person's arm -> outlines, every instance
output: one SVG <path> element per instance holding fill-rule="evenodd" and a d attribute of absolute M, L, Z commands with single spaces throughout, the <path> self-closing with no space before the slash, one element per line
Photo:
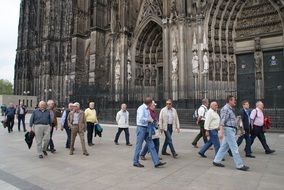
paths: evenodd
<path fill-rule="evenodd" d="M 175 114 L 176 116 L 175 121 L 176 119 L 176 124 L 177 132 L 180 133 L 180 124 L 178 115 L 176 109 L 175 110 Z"/>
<path fill-rule="evenodd" d="M 163 131 L 163 108 L 160 112 L 159 117 L 159 124 L 158 125 L 161 132 Z"/>
<path fill-rule="evenodd" d="M 99 123 L 98 120 L 97 114 L 96 110 L 94 110 L 95 114 L 95 123 Z"/>
<path fill-rule="evenodd" d="M 207 113 L 204 125 L 204 128 L 207 132 L 209 130 L 209 126 L 211 122 L 212 118 L 212 116 L 211 111 L 207 111 L 209 112 Z"/>
<path fill-rule="evenodd" d="M 252 110 L 252 111 L 250 115 L 250 119 L 249 117 L 251 125 L 253 126 L 255 118 L 256 118 L 256 109 Z"/>
<path fill-rule="evenodd" d="M 141 108 L 137 110 L 137 117 L 138 121 L 140 121 L 142 123 L 147 123 L 148 122 L 148 118 L 145 113 L 144 109 L 141 109 Z"/>
<path fill-rule="evenodd" d="M 120 112 L 121 111 L 117 112 L 116 117 L 116 119 L 117 125 L 120 118 Z"/>
<path fill-rule="evenodd" d="M 34 110 L 30 118 L 30 131 L 32 131 L 32 127 L 34 122 L 34 118 L 35 112 Z"/>
<path fill-rule="evenodd" d="M 63 130 L 66 117 L 66 110 L 65 110 L 62 115 L 60 120 L 61 124 L 61 130 Z"/>
<path fill-rule="evenodd" d="M 68 128 L 69 126 L 70 130 L 72 126 L 71 115 L 72 112 L 70 112 L 67 117 Z"/>

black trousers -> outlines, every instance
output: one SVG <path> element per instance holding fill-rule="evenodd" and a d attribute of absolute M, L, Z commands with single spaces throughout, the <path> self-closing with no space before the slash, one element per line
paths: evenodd
<path fill-rule="evenodd" d="M 13 132 L 14 120 L 14 116 L 9 116 L 8 114 L 7 119 L 8 128 L 7 126 L 8 129 L 9 134 L 12 130 Z"/>
<path fill-rule="evenodd" d="M 71 140 L 71 129 L 68 127 L 64 127 L 65 130 L 67 135 L 66 145 L 65 148 L 70 148 Z"/>
<path fill-rule="evenodd" d="M 90 122 L 87 122 L 87 138 L 88 144 L 92 144 L 93 142 L 92 143 L 94 128 L 94 123 Z"/>
<path fill-rule="evenodd" d="M 267 144 L 264 132 L 263 131 L 263 126 L 254 126 L 252 130 L 251 139 L 251 146 L 257 136 L 260 141 L 265 151 L 270 151 L 270 149 L 268 145 Z"/>
<path fill-rule="evenodd" d="M 206 132 L 204 128 L 204 123 L 206 122 L 202 121 L 199 123 L 200 131 L 196 137 L 195 138 L 193 142 L 192 141 L 192 145 L 197 145 L 197 143 L 201 137 L 203 137 L 204 145 L 207 141 L 207 138 L 205 134 Z"/>
<path fill-rule="evenodd" d="M 118 130 L 116 134 L 114 142 L 116 142 L 117 144 L 120 135 L 123 130 L 125 133 L 126 144 L 130 144 L 129 139 L 129 135 L 130 137 L 129 132 L 129 128 L 118 128 Z"/>
<path fill-rule="evenodd" d="M 244 135 L 240 136 L 237 140 L 237 143 L 239 147 L 240 145 L 243 141 L 245 138 L 246 146 L 245 144 L 245 149 L 246 155 L 251 155 L 252 151 L 251 150 L 251 139 L 249 131 L 246 131 Z"/>
<path fill-rule="evenodd" d="M 25 122 L 25 114 L 19 114 L 18 117 L 18 129 L 20 132 L 21 121 L 23 126 L 24 131 L 26 131 Z"/>
<path fill-rule="evenodd" d="M 54 148 L 54 144 L 52 139 L 54 128 L 55 127 L 51 127 L 50 135 L 50 139 L 49 144 L 48 146 L 50 150 L 53 150 Z"/>

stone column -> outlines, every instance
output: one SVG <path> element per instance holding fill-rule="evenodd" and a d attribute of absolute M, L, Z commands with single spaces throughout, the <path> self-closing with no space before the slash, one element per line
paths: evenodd
<path fill-rule="evenodd" d="M 169 49 L 170 45 L 169 40 L 169 29 L 167 17 L 162 20 L 163 24 L 163 72 L 164 80 L 163 78 L 164 86 L 164 99 L 168 98 L 171 96 L 170 91 L 170 85 L 169 76 L 172 76 L 170 75 L 169 58 L 170 53 Z"/>

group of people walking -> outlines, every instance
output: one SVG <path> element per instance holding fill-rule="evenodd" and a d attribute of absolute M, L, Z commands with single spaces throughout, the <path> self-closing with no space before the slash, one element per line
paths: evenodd
<path fill-rule="evenodd" d="M 251 146 L 253 143 L 255 138 L 258 137 L 264 149 L 266 154 L 270 154 L 276 151 L 271 149 L 267 144 L 263 128 L 264 124 L 263 104 L 260 100 L 256 104 L 256 108 L 251 111 L 249 109 L 249 103 L 246 99 L 242 103 L 242 108 L 240 112 L 240 121 L 239 123 L 234 110 L 236 103 L 235 97 L 228 95 L 226 105 L 220 110 L 220 117 L 217 111 L 218 111 L 218 103 L 214 101 L 210 103 L 210 109 L 207 111 L 208 100 L 206 99 L 202 100 L 203 105 L 198 109 L 199 116 L 197 121 L 200 127 L 200 132 L 195 139 L 192 144 L 193 146 L 197 148 L 197 142 L 199 138 L 203 137 L 204 141 L 204 144 L 201 148 L 198 153 L 201 157 L 206 158 L 205 152 L 213 145 L 215 150 L 215 156 L 213 161 L 213 165 L 219 167 L 224 167 L 224 164 L 220 163 L 224 160 L 225 155 L 228 153 L 232 156 L 236 167 L 239 170 L 246 171 L 250 168 L 245 165 L 239 153 L 238 147 L 242 142 L 244 138 L 246 142 L 245 151 L 246 157 L 255 158 L 252 154 Z M 239 127 L 241 128 L 241 134 L 236 141 L 236 134 Z M 203 111 L 206 111 L 205 115 Z"/>
<path fill-rule="evenodd" d="M 70 149 L 70 155 L 74 155 L 74 146 L 77 134 L 79 135 L 83 152 L 83 155 L 88 156 L 89 154 L 86 148 L 84 133 L 87 129 L 88 145 L 90 146 L 94 146 L 93 139 L 94 125 L 98 123 L 96 112 L 94 108 L 94 102 L 90 102 L 89 107 L 84 112 L 80 108 L 80 104 L 77 102 L 73 103 L 69 103 L 68 107 L 63 113 L 61 119 L 61 130 L 66 130 L 67 138 L 65 148 Z M 52 153 L 56 152 L 52 138 L 54 127 L 56 130 L 58 126 L 54 108 L 55 108 L 55 104 L 53 100 L 49 100 L 48 102 L 40 101 L 38 106 L 39 108 L 33 111 L 30 120 L 30 130 L 34 132 L 37 146 L 37 151 L 39 158 L 43 158 L 43 155 L 48 156 L 47 152 L 49 149 Z"/>
<path fill-rule="evenodd" d="M 227 153 L 232 156 L 236 167 L 239 170 L 246 171 L 250 168 L 244 164 L 239 152 L 238 146 L 245 140 L 245 156 L 249 158 L 254 158 L 251 147 L 256 137 L 260 140 L 266 154 L 270 154 L 276 152 L 267 145 L 264 128 L 264 115 L 263 111 L 264 105 L 260 100 L 256 104 L 256 108 L 251 111 L 249 103 L 246 99 L 242 103 L 242 108 L 238 114 L 235 113 L 236 100 L 234 96 L 228 96 L 225 104 L 220 111 L 220 116 L 218 112 L 218 102 L 212 101 L 209 107 L 209 102 L 206 98 L 202 100 L 202 104 L 197 111 L 197 117 L 196 122 L 201 129 L 191 144 L 198 149 L 197 142 L 202 138 L 204 142 L 204 144 L 197 153 L 204 158 L 208 157 L 204 154 L 213 144 L 215 152 L 213 163 L 214 166 L 223 167 L 222 161 Z M 137 109 L 136 122 L 136 140 L 133 159 L 133 167 L 144 167 L 140 160 L 147 160 L 146 155 L 150 153 L 154 168 L 161 167 L 167 163 L 162 161 L 161 155 L 177 158 L 178 155 L 174 147 L 172 135 L 174 131 L 180 132 L 180 124 L 178 114 L 176 110 L 173 106 L 173 101 L 168 99 L 165 106 L 161 109 L 159 115 L 156 110 L 156 103 L 148 96 Z M 93 140 L 93 134 L 97 135 L 96 127 L 98 124 L 98 120 L 94 102 L 89 102 L 89 107 L 84 112 L 80 108 L 80 104 L 77 102 L 73 103 L 69 103 L 68 108 L 64 110 L 60 121 L 61 129 L 66 131 L 67 138 L 65 148 L 70 149 L 70 155 L 74 154 L 74 145 L 77 134 L 79 135 L 83 152 L 83 155 L 89 156 L 86 146 L 84 134 L 87 130 L 87 142 L 90 147 L 94 145 Z M 39 158 L 43 158 L 48 155 L 47 150 L 52 153 L 56 152 L 55 146 L 52 138 L 54 130 L 58 128 L 54 100 L 49 100 L 48 102 L 40 101 L 37 108 L 33 112 L 30 119 L 30 131 L 35 134 L 36 145 Z M 124 102 L 116 115 L 116 120 L 118 128 L 114 138 L 115 145 L 119 145 L 119 138 L 123 130 L 127 146 L 133 146 L 130 142 L 129 123 L 129 113 L 127 110 L 127 106 Z M 15 114 L 18 118 L 18 129 L 20 132 L 20 123 L 22 122 L 24 131 L 26 131 L 25 124 L 25 116 L 27 110 L 21 102 L 16 110 L 12 104 L 7 108 L 5 114 L 9 123 L 8 128 L 9 133 L 13 131 L 13 125 Z M 165 139 L 160 153 L 160 137 L 164 134 Z M 241 128 L 241 135 L 236 139 L 237 130 Z M 169 146 L 170 152 L 166 152 Z"/>

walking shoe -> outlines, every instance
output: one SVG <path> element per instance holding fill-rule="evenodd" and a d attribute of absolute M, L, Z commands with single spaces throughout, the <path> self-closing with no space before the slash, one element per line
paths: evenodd
<path fill-rule="evenodd" d="M 145 166 L 139 163 L 136 164 L 133 164 L 134 168 L 135 167 L 141 168 Z"/>
<path fill-rule="evenodd" d="M 177 153 L 173 155 L 173 158 L 177 159 L 178 155 Z"/>
<path fill-rule="evenodd" d="M 163 152 L 162 155 L 170 156 L 172 154 L 166 153 L 168 152 Z"/>
<path fill-rule="evenodd" d="M 45 151 L 43 151 L 43 154 L 46 156 L 49 154 Z"/>
<path fill-rule="evenodd" d="M 88 156 L 89 156 L 89 153 L 88 152 L 84 152 L 83 155 Z"/>
<path fill-rule="evenodd" d="M 253 158 L 255 158 L 255 156 L 251 155 L 246 155 L 246 157 Z"/>
<path fill-rule="evenodd" d="M 206 155 L 199 152 L 198 153 L 199 155 L 204 158 L 208 158 L 207 157 Z"/>
<path fill-rule="evenodd" d="M 24 132 L 28 131 L 26 130 L 25 128 Z"/>
<path fill-rule="evenodd" d="M 56 149 L 51 149 L 50 151 L 51 153 L 55 153 L 56 151 Z"/>
<path fill-rule="evenodd" d="M 264 152 L 267 154 L 271 154 L 275 152 L 275 150 L 269 150 Z"/>
<path fill-rule="evenodd" d="M 73 151 L 70 151 L 69 155 L 73 155 Z"/>
<path fill-rule="evenodd" d="M 200 148 L 196 145 L 198 144 L 193 144 L 192 142 L 193 147 L 196 148 Z"/>
<path fill-rule="evenodd" d="M 239 170 L 244 171 L 248 171 L 249 169 L 249 167 L 244 165 L 244 166 L 240 168 L 236 168 Z"/>
<path fill-rule="evenodd" d="M 92 143 L 88 143 L 88 146 L 93 146 L 93 144 Z"/>
<path fill-rule="evenodd" d="M 140 156 L 140 159 L 143 160 L 147 160 L 145 156 Z"/>
<path fill-rule="evenodd" d="M 113 142 L 116 144 L 114 145 L 119 145 L 119 143 L 117 142 Z"/>
<path fill-rule="evenodd" d="M 159 157 L 159 160 L 162 160 L 162 157 Z"/>
<path fill-rule="evenodd" d="M 226 166 L 220 163 L 213 162 L 213 165 L 217 167 L 224 167 Z"/>
<path fill-rule="evenodd" d="M 133 144 L 130 143 L 126 144 L 126 146 L 133 146 L 131 145 Z"/>
<path fill-rule="evenodd" d="M 166 162 L 159 162 L 156 166 L 155 164 L 155 168 L 158 168 L 166 164 Z"/>
<path fill-rule="evenodd" d="M 39 158 L 42 159 L 43 159 L 43 155 L 39 155 Z"/>

